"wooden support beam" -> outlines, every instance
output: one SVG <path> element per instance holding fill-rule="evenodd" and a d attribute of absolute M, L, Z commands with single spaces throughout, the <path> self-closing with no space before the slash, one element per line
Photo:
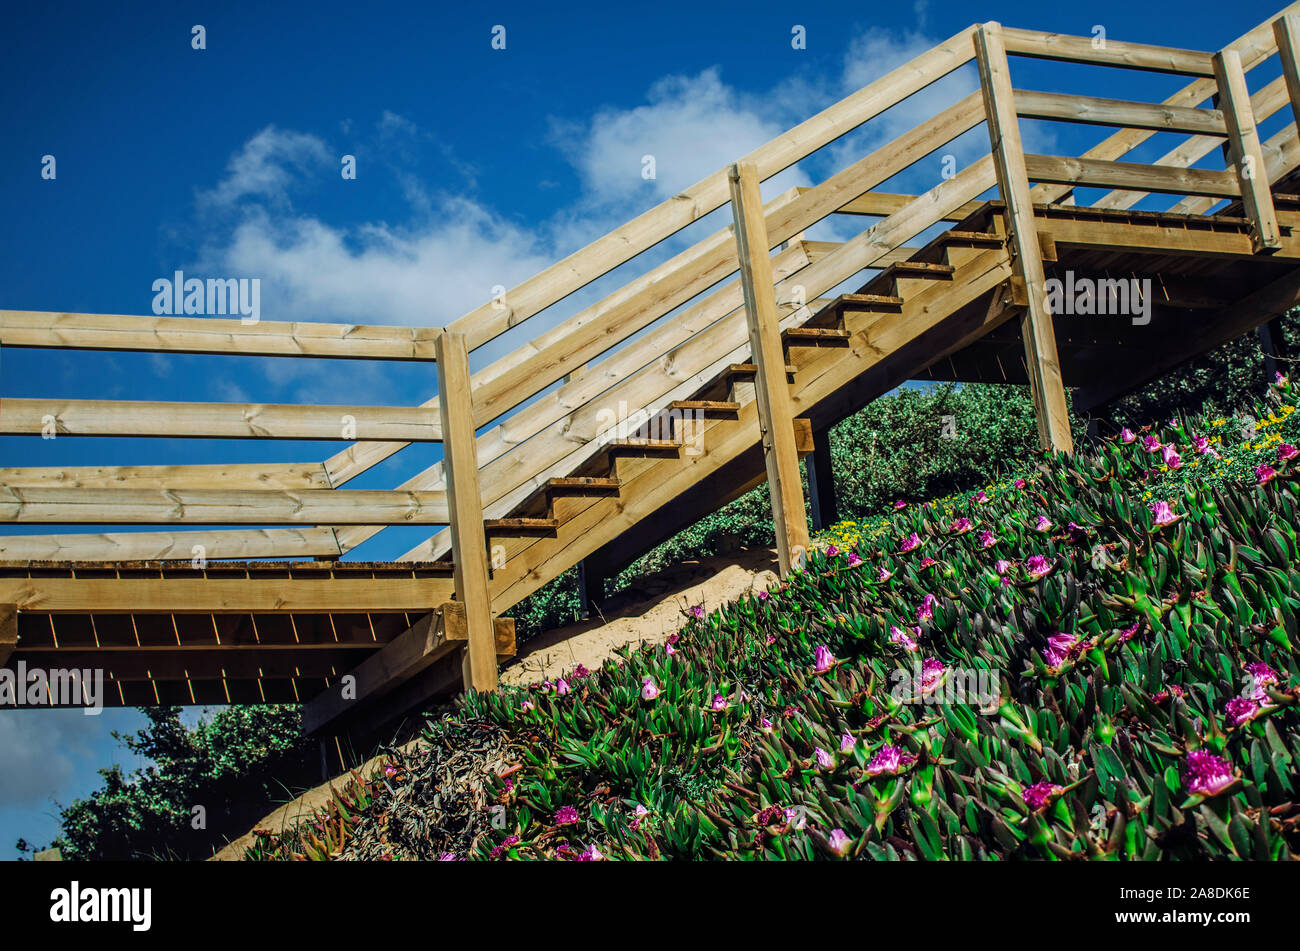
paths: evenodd
<path fill-rule="evenodd" d="M 810 542 L 796 446 L 792 424 L 794 413 L 787 380 L 786 364 L 771 267 L 767 229 L 763 215 L 758 172 L 752 163 L 732 165 L 729 179 L 741 278 L 752 358 L 757 367 L 755 388 L 781 572 L 783 577 L 804 563 Z"/>
<path fill-rule="evenodd" d="M 282 464 L 255 464 L 52 467 L 0 468 L 0 485 L 15 487 L 41 486 L 96 489 L 119 488 L 223 488 L 246 487 L 252 489 L 327 489 L 332 488 L 322 463 Z"/>
<path fill-rule="evenodd" d="M 989 133 L 1000 190 L 1006 207 L 1009 244 L 1017 277 L 1022 280 L 1028 297 L 1021 327 L 1041 446 L 1069 453 L 1073 449 L 1068 409 L 1055 342 L 1052 317 L 1046 302 L 1045 277 L 1005 47 L 1000 24 L 992 21 L 977 28 L 974 40 Z"/>
<path fill-rule="evenodd" d="M 449 580 L 413 577 L 359 578 L 232 578 L 198 577 L 72 577 L 0 578 L 0 603 L 17 605 L 20 611 L 53 614 L 195 614 L 384 613 L 427 612 L 452 596 Z"/>
<path fill-rule="evenodd" d="M 1182 132 L 1197 135 L 1227 136 L 1227 130 L 1223 114 L 1219 110 L 1152 104 L 1131 101 L 1016 89 L 1014 93 L 1018 116 L 1027 118 L 1160 131 Z"/>
<path fill-rule="evenodd" d="M 1267 167 L 1261 146 L 1240 56 L 1236 51 L 1228 49 L 1215 54 L 1213 61 L 1222 110 L 1228 126 L 1230 152 L 1235 171 L 1240 183 L 1243 206 L 1254 227 L 1252 238 L 1256 252 L 1274 251 L 1281 246 L 1280 232 L 1271 194 Z"/>
<path fill-rule="evenodd" d="M 44 486 L 17 488 L 0 485 L 0 523 L 81 524 L 163 524 L 182 523 L 198 525 L 251 524 L 367 525 L 448 524 L 449 516 L 447 493 L 370 490 L 314 489 L 295 491 L 231 489 L 182 490 L 164 489 L 86 489 Z"/>
<path fill-rule="evenodd" d="M 17 624 L 17 606 L 13 604 L 0 604 L 0 668 L 4 667 L 16 649 L 18 641 Z"/>
<path fill-rule="evenodd" d="M 812 520 L 814 530 L 822 530 L 836 523 L 838 519 L 828 429 L 814 435 L 812 453 L 804 457 L 806 462 Z"/>
<path fill-rule="evenodd" d="M 339 557 L 343 553 L 334 532 L 328 528 L 287 528 L 255 530 L 103 533 L 0 536 L 0 561 L 128 561 L 257 558 Z"/>
<path fill-rule="evenodd" d="M 1098 46 L 1092 37 L 1076 36 L 1010 28 L 1003 29 L 1005 49 L 1012 54 L 1030 57 L 1204 77 L 1213 75 L 1209 54 L 1205 52 L 1109 40 Z"/>
<path fill-rule="evenodd" d="M 1273 24 L 1273 30 L 1276 41 L 1284 79 L 1294 117 L 1300 127 L 1300 17 L 1290 15 L 1278 18 Z"/>
<path fill-rule="evenodd" d="M 1226 171 L 1182 168 L 1082 158 L 1028 154 L 1023 159 L 1028 177 L 1035 182 L 1087 187 L 1102 187 L 1170 194 L 1231 198 L 1242 194 L 1237 175 Z"/>
<path fill-rule="evenodd" d="M 6 398 L 0 425 L 0 435 L 21 435 L 318 440 L 431 442 L 441 439 L 441 427 L 428 411 L 418 407 L 85 400 L 29 398 Z"/>
<path fill-rule="evenodd" d="M 497 685 L 497 663 L 489 581 L 489 567 L 479 477 L 471 384 L 466 340 L 464 334 L 447 332 L 435 341 L 438 366 L 439 410 L 444 436 L 444 465 L 455 568 L 455 588 L 458 598 L 465 606 L 468 635 L 465 688 L 486 691 L 495 690 Z"/>

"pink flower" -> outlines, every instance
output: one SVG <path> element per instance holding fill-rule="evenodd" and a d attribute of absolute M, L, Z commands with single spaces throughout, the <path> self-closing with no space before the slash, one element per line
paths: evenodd
<path fill-rule="evenodd" d="M 891 744 L 885 744 L 875 755 L 866 768 L 867 775 L 872 776 L 897 773 L 901 768 L 916 761 L 914 756 L 904 755 L 901 749 Z"/>
<path fill-rule="evenodd" d="M 562 806 L 556 811 L 554 819 L 554 824 L 560 826 L 577 824 L 580 818 L 576 809 L 571 806 Z"/>
<path fill-rule="evenodd" d="M 930 620 L 933 616 L 933 609 L 937 603 L 935 596 L 931 594 L 927 594 L 921 603 L 917 608 L 917 618 L 919 621 Z"/>
<path fill-rule="evenodd" d="M 1048 638 L 1048 646 L 1041 651 L 1049 667 L 1058 667 L 1068 659 L 1072 650 L 1079 641 L 1074 635 L 1064 633 L 1058 633 Z"/>
<path fill-rule="evenodd" d="M 793 808 L 786 808 L 783 813 L 785 821 L 790 828 L 797 831 L 803 829 L 806 825 L 806 819 L 800 811 Z"/>
<path fill-rule="evenodd" d="M 1042 532 L 1048 532 L 1052 527 L 1052 522 L 1042 515 L 1037 518 L 1035 525 L 1035 530 Z"/>
<path fill-rule="evenodd" d="M 1015 488 L 1020 489 L 1024 489 L 1027 484 L 1026 480 L 1022 478 L 1018 478 L 1014 484 Z"/>
<path fill-rule="evenodd" d="M 1277 471 L 1267 464 L 1263 464 L 1255 468 L 1255 473 L 1257 480 L 1257 484 L 1263 485 L 1269 483 L 1277 476 Z"/>
<path fill-rule="evenodd" d="M 1285 388 L 1289 385 L 1288 377 L 1284 375 L 1279 371 L 1275 371 L 1275 385 Z"/>
<path fill-rule="evenodd" d="M 981 532 L 979 538 L 980 546 L 983 548 L 988 548 L 997 543 L 997 540 L 991 531 L 986 529 Z"/>
<path fill-rule="evenodd" d="M 927 694 L 933 691 L 948 668 L 935 657 L 925 658 L 922 664 L 920 690 L 922 694 Z"/>
<path fill-rule="evenodd" d="M 1155 525 L 1160 526 L 1167 525 L 1177 521 L 1177 517 L 1173 512 L 1168 501 L 1158 501 L 1151 504 L 1149 508 L 1154 517 Z"/>
<path fill-rule="evenodd" d="M 902 543 L 899 549 L 899 553 L 908 553 L 918 548 L 922 544 L 921 540 L 916 532 L 912 532 Z"/>
<path fill-rule="evenodd" d="M 764 601 L 768 600 L 769 594 L 767 590 L 760 590 L 757 596 L 760 601 Z"/>
<path fill-rule="evenodd" d="M 831 848 L 838 856 L 842 857 L 848 854 L 852 846 L 852 841 L 841 828 L 836 828 L 832 830 L 828 840 Z"/>
<path fill-rule="evenodd" d="M 978 502 L 982 502 L 987 501 L 987 496 L 984 490 L 979 490 L 973 497 L 973 501 Z"/>
<path fill-rule="evenodd" d="M 972 524 L 968 518 L 963 517 L 955 520 L 951 523 L 950 531 L 955 534 L 964 534 L 972 529 Z"/>
<path fill-rule="evenodd" d="M 1026 572 L 1030 578 L 1036 580 L 1040 579 L 1049 573 L 1052 569 L 1053 563 L 1044 556 L 1038 554 L 1029 556 L 1025 563 Z"/>
<path fill-rule="evenodd" d="M 1287 443 L 1282 443 L 1278 448 L 1277 453 L 1277 457 L 1280 462 L 1284 462 L 1300 455 L 1300 451 L 1294 445 Z"/>
<path fill-rule="evenodd" d="M 840 753 L 849 753 L 853 751 L 856 742 L 853 736 L 847 732 L 841 735 Z"/>
<path fill-rule="evenodd" d="M 1126 427 L 1121 430 L 1120 437 L 1122 441 L 1127 444 L 1132 443 L 1136 438 L 1136 434 L 1131 430 Z"/>
<path fill-rule="evenodd" d="M 521 706 L 521 710 L 525 711 L 529 711 L 535 709 L 535 704 L 530 700 L 525 700 Z"/>
<path fill-rule="evenodd" d="M 1205 455 L 1209 455 L 1216 459 L 1220 458 L 1219 454 L 1211 445 L 1208 437 L 1202 436 L 1193 436 L 1193 444 L 1199 454 Z"/>
<path fill-rule="evenodd" d="M 727 706 L 726 699 L 720 694 L 715 694 L 711 704 L 711 709 L 714 711 L 719 711 L 724 710 Z"/>
<path fill-rule="evenodd" d="M 820 769 L 831 769 L 834 765 L 834 759 L 828 752 L 819 746 L 817 746 L 814 751 L 817 764 Z"/>
<path fill-rule="evenodd" d="M 835 659 L 829 648 L 824 645 L 818 645 L 815 651 L 815 672 L 820 674 L 829 671 L 835 664 Z"/>
<path fill-rule="evenodd" d="M 890 642 L 902 645 L 907 651 L 914 651 L 919 649 L 917 642 L 898 626 L 891 626 Z M 917 627 L 912 630 L 919 636 L 921 632 L 921 628 Z"/>
<path fill-rule="evenodd" d="M 855 550 L 855 552 L 849 552 L 848 563 L 850 567 L 855 567 L 861 564 L 862 560 Z"/>
<path fill-rule="evenodd" d="M 570 687 L 568 683 L 564 678 L 559 678 L 556 685 L 557 694 L 562 696 L 570 693 Z"/>
<path fill-rule="evenodd" d="M 691 613 L 697 618 L 704 618 L 704 607 L 701 603 L 700 605 L 696 605 L 691 608 Z"/>
<path fill-rule="evenodd" d="M 1062 791 L 1062 787 L 1045 780 L 1034 784 L 1022 791 L 1022 797 L 1026 805 L 1034 812 L 1039 812 L 1045 809 L 1052 799 Z"/>
<path fill-rule="evenodd" d="M 840 553 L 838 548 L 835 545 L 831 545 L 827 548 L 826 553 L 827 557 L 837 557 Z"/>
<path fill-rule="evenodd" d="M 760 721 L 760 728 L 766 732 L 770 732 L 774 727 L 772 721 L 764 716 Z"/>
<path fill-rule="evenodd" d="M 1005 575 L 1008 570 L 1011 566 L 1011 562 L 1007 560 L 1003 559 L 995 562 L 995 571 L 1000 575 Z"/>
<path fill-rule="evenodd" d="M 661 693 L 652 677 L 645 677 L 643 680 L 643 685 L 641 693 L 642 698 L 647 701 L 653 700 Z"/>
<path fill-rule="evenodd" d="M 1172 446 L 1165 446 L 1161 449 L 1163 460 L 1170 469 L 1177 469 L 1181 467 L 1181 458 Z"/>
<path fill-rule="evenodd" d="M 883 582 L 888 580 L 892 577 L 892 573 L 883 566 L 880 566 L 878 573 L 878 581 Z"/>
<path fill-rule="evenodd" d="M 1228 787 L 1235 779 L 1231 764 L 1228 760 L 1205 751 L 1198 750 L 1187 754 L 1185 779 L 1189 793 L 1210 796 L 1216 795 Z"/>
<path fill-rule="evenodd" d="M 391 778 L 398 775 L 398 769 L 390 764 L 385 766 L 384 771 L 386 777 Z"/>
<path fill-rule="evenodd" d="M 665 653 L 669 656 L 675 655 L 676 651 L 675 646 L 671 643 L 665 643 L 664 647 Z"/>
<path fill-rule="evenodd" d="M 1253 699 L 1242 697 L 1232 697 L 1225 703 L 1225 712 L 1232 726 L 1237 727 L 1253 719 L 1260 711 L 1260 705 Z"/>
<path fill-rule="evenodd" d="M 512 834 L 504 839 L 501 844 L 493 848 L 489 856 L 490 859 L 497 859 L 520 841 L 519 836 Z"/>
<path fill-rule="evenodd" d="M 895 501 L 894 506 L 895 510 L 901 510 L 907 507 L 907 503 L 900 499 Z"/>
<path fill-rule="evenodd" d="M 1117 643 L 1124 643 L 1131 639 L 1136 633 L 1140 623 L 1135 621 L 1132 625 L 1121 632 Z"/>
<path fill-rule="evenodd" d="M 1154 452 L 1158 451 L 1162 448 L 1161 444 L 1155 435 L 1151 434 L 1143 438 L 1143 448 L 1149 452 Z"/>
<path fill-rule="evenodd" d="M 1251 698 L 1262 704 L 1268 702 L 1267 686 L 1279 685 L 1280 681 L 1276 672 L 1267 663 L 1253 663 L 1247 666 L 1247 671 L 1251 678 L 1251 685 L 1252 689 Z"/>
<path fill-rule="evenodd" d="M 603 860 L 604 856 L 599 851 L 596 846 L 592 844 L 578 856 L 578 861 L 598 861 Z"/>
<path fill-rule="evenodd" d="M 919 565 L 919 570 L 924 570 L 934 566 L 937 562 L 931 557 L 925 557 Z"/>

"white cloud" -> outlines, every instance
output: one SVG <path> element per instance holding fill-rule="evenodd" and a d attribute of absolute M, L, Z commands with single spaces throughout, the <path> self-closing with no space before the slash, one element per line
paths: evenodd
<path fill-rule="evenodd" d="M 287 202 L 289 188 L 295 177 L 305 171 L 331 162 L 332 158 L 323 141 L 314 135 L 278 129 L 271 125 L 255 135 L 229 160 L 225 176 L 212 190 L 200 192 L 197 197 L 198 207 L 204 211 L 232 208 L 244 199 L 255 199 L 280 206 Z"/>

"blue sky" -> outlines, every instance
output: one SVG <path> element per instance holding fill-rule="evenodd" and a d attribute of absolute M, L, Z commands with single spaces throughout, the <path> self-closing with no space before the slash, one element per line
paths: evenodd
<path fill-rule="evenodd" d="M 1109 37 L 1207 50 L 1217 48 L 1275 12 L 1275 3 L 1193 0 L 1173 16 L 1167 4 L 855 3 L 714 5 L 697 3 L 450 6 L 313 3 L 30 4 L 9 9 L 0 39 L 0 202 L 10 226 L 0 230 L 0 309 L 149 314 L 154 280 L 182 268 L 189 276 L 260 277 L 263 318 L 444 325 L 488 298 L 493 285 L 513 285 L 976 20 L 1084 35 L 1103 25 Z M 435 377 L 423 366 L 9 350 L 0 356 L 0 396 L 411 404 L 434 393 Z M 0 713 L 0 857 L 19 835 L 42 841 L 54 832 L 52 797 L 66 801 L 95 786 L 94 769 L 121 755 L 107 731 L 139 724 L 133 711 L 109 711 L 97 719 L 74 713 Z M 319 461 L 338 445 L 201 441 L 0 438 L 0 467 L 222 461 Z M 792 184 L 813 184 L 975 87 L 969 69 L 885 116 L 878 130 L 850 136 L 765 186 L 768 196 Z M 1177 78 L 1015 60 L 1015 85 L 1156 102 L 1183 84 Z M 1106 133 L 1090 127 L 1026 124 L 1026 139 L 1035 150 L 1076 154 Z M 432 447 L 406 451 L 352 484 L 360 488 L 392 487 L 438 458 Z M 513 332 L 511 347 L 627 277 L 622 271 Z M 357 551 L 357 558 L 395 558 L 428 533 L 392 529 Z M 937 181 L 937 160 L 886 186 L 921 191 Z M 953 148 L 962 164 L 988 150 L 979 128 Z M 717 214 L 690 231 L 695 238 L 729 223 Z M 340 177 L 340 158 L 356 155 L 357 180 Z M 641 178 L 642 155 L 656 155 L 656 180 Z M 206 50 L 191 49 L 193 25 L 206 27 Z M 1150 159 L 1170 147 L 1159 137 L 1136 157 Z M 791 29 L 806 27 L 807 49 L 791 49 Z M 40 178 L 44 155 L 55 156 L 57 179 Z M 506 50 L 491 49 L 492 27 L 505 26 Z M 1251 75 L 1252 90 L 1277 74 L 1271 65 Z M 824 227 L 818 237 L 849 237 L 848 224 Z M 475 353 L 476 368 L 501 349 Z"/>

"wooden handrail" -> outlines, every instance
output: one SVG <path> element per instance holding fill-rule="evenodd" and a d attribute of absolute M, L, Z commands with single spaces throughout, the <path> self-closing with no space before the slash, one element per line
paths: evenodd
<path fill-rule="evenodd" d="M 1007 53 L 1028 57 L 1213 78 L 1213 70 L 1210 53 L 1144 44 L 1114 41 L 1104 37 L 1085 37 L 1002 27 Z"/>

